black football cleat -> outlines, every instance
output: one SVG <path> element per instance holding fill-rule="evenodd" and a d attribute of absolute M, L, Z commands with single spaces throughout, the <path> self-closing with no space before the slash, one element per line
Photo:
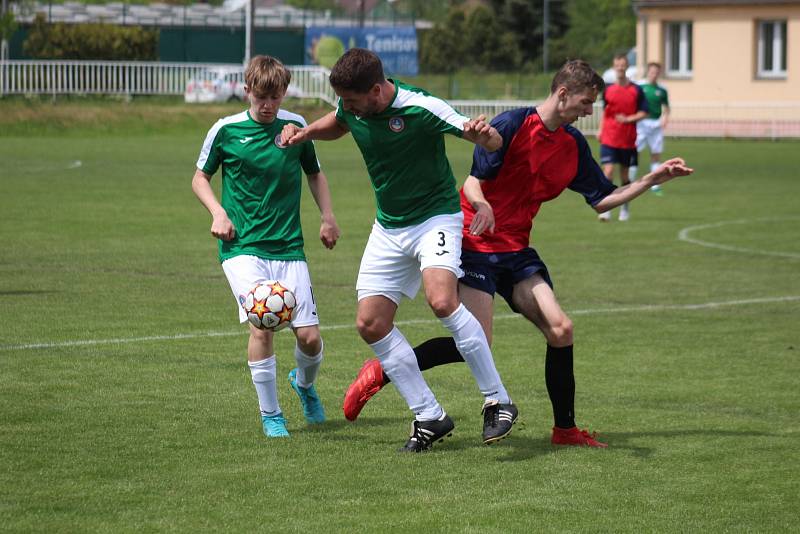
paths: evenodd
<path fill-rule="evenodd" d="M 452 420 L 446 413 L 440 419 L 432 421 L 420 421 L 414 420 L 412 423 L 412 430 L 409 439 L 403 447 L 399 449 L 399 452 L 423 452 L 428 450 L 432 447 L 434 443 L 452 435 L 454 424 Z"/>
<path fill-rule="evenodd" d="M 517 420 L 518 414 L 517 408 L 513 403 L 503 404 L 496 400 L 489 400 L 483 405 L 482 412 L 484 417 L 483 436 L 483 443 L 489 445 L 504 438 L 510 434 L 513 426 Z"/>

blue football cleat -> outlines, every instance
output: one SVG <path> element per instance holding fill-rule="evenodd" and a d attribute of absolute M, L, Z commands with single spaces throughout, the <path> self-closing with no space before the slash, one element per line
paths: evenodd
<path fill-rule="evenodd" d="M 296 374 L 297 376 L 297 367 L 289 373 L 288 377 L 289 383 L 299 397 L 302 405 L 303 411 L 306 421 L 310 424 L 317 424 L 325 422 L 326 419 L 324 409 L 320 399 L 316 392 L 313 383 L 309 388 L 304 388 L 297 385 Z"/>
<path fill-rule="evenodd" d="M 286 421 L 281 413 L 276 414 L 278 415 L 270 416 L 262 415 L 262 422 L 264 434 L 268 437 L 272 438 L 291 437 L 286 428 Z"/>

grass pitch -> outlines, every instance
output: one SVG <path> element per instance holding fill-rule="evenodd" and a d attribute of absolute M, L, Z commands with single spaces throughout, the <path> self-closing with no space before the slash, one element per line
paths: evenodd
<path fill-rule="evenodd" d="M 428 371 L 425 378 L 456 423 L 455 435 L 426 455 L 405 456 L 393 452 L 405 440 L 411 416 L 391 386 L 370 402 L 355 425 L 345 421 L 340 410 L 343 392 L 370 351 L 354 331 L 355 276 L 375 210 L 364 166 L 351 139 L 316 144 L 330 182 L 343 237 L 334 251 L 326 251 L 316 239 L 318 215 L 306 189 L 303 202 L 306 246 L 327 348 L 318 386 L 331 420 L 321 427 L 305 427 L 295 395 L 282 378 L 278 392 L 293 438 L 268 442 L 261 433 L 255 396 L 245 362 L 246 332 L 237 324 L 234 303 L 218 263 L 208 215 L 191 193 L 190 181 L 200 144 L 215 117 L 239 109 L 73 104 L 74 121 L 56 107 L 0 102 L 0 185 L 0 240 L 0 531 L 228 531 L 377 532 L 789 531 L 796 529 L 800 474 L 797 378 L 800 374 L 800 194 L 798 142 L 667 140 L 667 155 L 683 155 L 698 173 L 667 185 L 661 199 L 649 194 L 633 202 L 631 222 L 600 224 L 580 196 L 570 192 L 543 207 L 536 221 L 532 240 L 552 271 L 557 294 L 576 326 L 577 420 L 602 434 L 608 450 L 553 449 L 548 442 L 552 418 L 543 378 L 544 343 L 540 333 L 498 301 L 494 349 L 496 362 L 525 422 L 507 439 L 492 447 L 480 445 L 480 396 L 466 365 L 453 365 Z M 412 344 L 445 332 L 420 298 L 402 305 L 398 319 Z M 448 148 L 457 177 L 468 172 L 470 151 L 466 142 L 452 141 Z M 292 335 L 277 335 L 279 377 L 293 368 Z M 25 125 L 9 119 L 28 112 Z"/>

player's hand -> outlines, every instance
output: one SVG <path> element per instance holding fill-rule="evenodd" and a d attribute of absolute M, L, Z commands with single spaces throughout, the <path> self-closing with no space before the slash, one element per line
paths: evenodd
<path fill-rule="evenodd" d="M 283 145 L 294 145 L 306 141 L 306 134 L 305 130 L 300 128 L 296 125 L 288 122 L 283 128 L 281 134 L 281 141 Z"/>
<path fill-rule="evenodd" d="M 483 147 L 489 151 L 494 151 L 498 149 L 502 146 L 502 138 L 492 126 L 486 122 L 486 116 L 482 114 L 475 118 L 471 119 L 463 123 L 463 138 L 467 140 Z"/>
<path fill-rule="evenodd" d="M 320 229 L 320 240 L 327 249 L 333 249 L 337 242 L 340 236 L 340 230 L 334 216 L 331 216 L 323 218 Z"/>
<path fill-rule="evenodd" d="M 464 133 L 474 133 L 477 137 L 486 136 L 487 140 L 492 127 L 486 122 L 486 116 L 482 114 L 475 118 L 471 119 L 463 124 Z"/>
<path fill-rule="evenodd" d="M 470 224 L 469 230 L 471 235 L 479 236 L 487 229 L 490 234 L 494 234 L 495 224 L 495 220 L 492 207 L 487 202 L 481 202 L 475 205 L 476 212 Z"/>
<path fill-rule="evenodd" d="M 625 114 L 619 113 L 615 115 L 615 120 L 620 123 L 624 124 L 628 123 L 627 117 Z"/>
<path fill-rule="evenodd" d="M 684 160 L 678 157 L 670 159 L 662 163 L 652 174 L 652 185 L 661 184 L 679 176 L 686 176 L 693 173 L 694 169 L 687 167 Z"/>
<path fill-rule="evenodd" d="M 211 228 L 211 233 L 214 237 L 225 241 L 229 241 L 233 239 L 236 233 L 234 226 L 224 211 L 214 215 L 213 218 Z"/>

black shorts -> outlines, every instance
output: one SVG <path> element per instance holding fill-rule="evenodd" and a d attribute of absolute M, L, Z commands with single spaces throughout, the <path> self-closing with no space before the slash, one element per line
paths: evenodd
<path fill-rule="evenodd" d="M 601 164 L 610 164 L 617 163 L 625 167 L 638 166 L 638 153 L 635 148 L 629 149 L 611 147 L 606 145 L 601 144 L 600 151 L 600 156 Z"/>
<path fill-rule="evenodd" d="M 504 298 L 514 312 L 519 313 L 512 301 L 513 288 L 518 283 L 538 273 L 552 289 L 553 285 L 546 266 L 537 253 L 533 248 L 526 248 L 518 252 L 500 253 L 487 253 L 462 250 L 461 257 L 461 267 L 465 275 L 458 281 L 472 288 L 488 293 L 493 296 L 497 292 Z"/>

